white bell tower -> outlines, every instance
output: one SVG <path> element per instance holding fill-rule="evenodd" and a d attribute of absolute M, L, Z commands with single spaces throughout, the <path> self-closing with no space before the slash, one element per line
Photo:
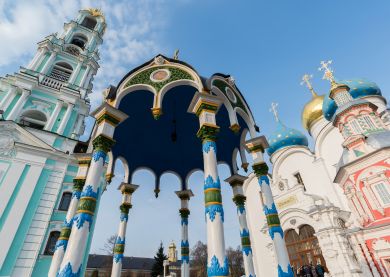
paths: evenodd
<path fill-rule="evenodd" d="M 37 53 L 26 68 L 21 67 L 20 71 L 13 76 L 8 76 L 1 80 L 0 93 L 1 100 L 0 105 L 5 120 L 12 120 L 23 126 L 57 134 L 63 137 L 77 140 L 84 131 L 84 119 L 89 113 L 90 105 L 88 94 L 92 92 L 92 81 L 99 67 L 98 62 L 100 58 L 98 48 L 103 42 L 102 37 L 106 27 L 105 19 L 101 11 L 97 9 L 86 9 L 80 11 L 76 19 L 64 24 L 64 29 L 60 34 L 56 33 L 48 36 L 38 43 Z M 45 139 L 52 146 L 57 147 Z"/>

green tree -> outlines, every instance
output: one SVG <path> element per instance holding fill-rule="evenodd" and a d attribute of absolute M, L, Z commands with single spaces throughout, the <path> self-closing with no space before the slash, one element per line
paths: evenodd
<path fill-rule="evenodd" d="M 160 275 L 162 276 L 163 274 L 164 268 L 163 264 L 165 259 L 166 261 L 168 258 L 164 253 L 164 248 L 162 242 L 161 242 L 156 254 L 154 257 L 155 262 L 152 268 L 152 272 L 151 276 L 154 277 L 156 277 Z"/>

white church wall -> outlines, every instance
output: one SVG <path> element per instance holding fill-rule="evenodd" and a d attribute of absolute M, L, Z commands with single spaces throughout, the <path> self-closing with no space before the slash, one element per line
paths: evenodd
<path fill-rule="evenodd" d="M 277 277 L 277 266 L 273 250 L 268 246 L 272 245 L 272 241 L 267 231 L 265 234 L 261 231 L 266 224 L 265 216 L 263 212 L 263 208 L 260 199 L 260 188 L 256 178 L 252 173 L 244 185 L 244 193 L 247 198 L 246 202 L 246 206 L 248 225 L 250 231 L 250 235 L 256 276 L 261 277 Z"/>
<path fill-rule="evenodd" d="M 290 189 L 299 183 L 295 176 L 299 172 L 307 193 L 310 194 L 316 194 L 320 196 L 325 196 L 333 203 L 338 206 L 342 206 L 343 205 L 339 195 L 335 191 L 333 184 L 322 163 L 317 161 L 315 157 L 307 147 L 297 146 L 289 147 L 279 150 L 276 157 L 272 156 L 273 166 L 273 178 L 274 182 L 281 182 Z M 277 189 L 274 189 L 274 196 L 278 196 L 279 194 L 283 194 L 286 188 L 281 189 L 276 185 Z"/>

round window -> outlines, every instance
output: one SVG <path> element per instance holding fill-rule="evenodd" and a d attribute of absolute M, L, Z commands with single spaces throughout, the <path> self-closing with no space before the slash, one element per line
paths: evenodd
<path fill-rule="evenodd" d="M 150 76 L 150 79 L 154 82 L 161 82 L 166 80 L 169 79 L 170 75 L 170 71 L 166 69 L 159 69 L 157 70 L 152 72 Z"/>
<path fill-rule="evenodd" d="M 233 91 L 229 88 L 226 88 L 226 93 L 228 98 L 231 102 L 236 103 L 237 100 L 235 95 Z"/>

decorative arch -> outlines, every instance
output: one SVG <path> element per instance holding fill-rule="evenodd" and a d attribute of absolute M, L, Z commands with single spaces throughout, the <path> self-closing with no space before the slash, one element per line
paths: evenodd
<path fill-rule="evenodd" d="M 255 138 L 256 136 L 256 132 L 255 127 L 256 125 L 253 118 L 248 115 L 243 109 L 239 107 L 235 107 L 234 109 L 235 113 L 239 115 L 244 121 L 247 125 L 251 138 Z"/>
<path fill-rule="evenodd" d="M 75 33 L 74 35 L 73 33 L 72 40 L 71 38 L 70 44 L 74 45 L 78 47 L 83 50 L 84 50 L 88 42 L 88 37 L 81 33 Z"/>
<path fill-rule="evenodd" d="M 167 58 L 161 55 L 158 55 L 153 59 L 128 73 L 120 82 L 117 88 L 115 96 L 112 100 L 114 107 L 119 107 L 120 102 L 124 97 L 124 96 L 137 90 L 148 90 L 154 93 L 155 96 L 153 105 L 153 109 L 161 109 L 164 96 L 169 90 L 177 86 L 185 85 L 194 87 L 199 91 L 204 91 L 203 83 L 200 76 L 196 72 L 196 71 L 186 64 L 177 60 Z"/>
<path fill-rule="evenodd" d="M 124 168 L 124 178 L 123 182 L 128 183 L 132 180 L 129 180 L 129 168 L 127 160 L 121 156 L 119 156 L 118 158 L 117 156 L 115 163 L 119 160 L 122 164 Z"/>
<path fill-rule="evenodd" d="M 48 117 L 43 111 L 36 109 L 32 108 L 34 109 L 29 109 L 23 112 L 20 117 L 20 123 L 27 126 L 33 127 L 39 129 L 43 129 L 46 124 Z"/>
<path fill-rule="evenodd" d="M 175 172 L 171 170 L 166 170 L 168 171 L 164 171 L 159 177 L 159 183 L 161 183 L 162 177 L 165 175 L 170 174 L 176 177 L 179 182 L 179 186 L 178 190 L 185 190 L 187 186 L 183 181 L 180 175 Z"/>

